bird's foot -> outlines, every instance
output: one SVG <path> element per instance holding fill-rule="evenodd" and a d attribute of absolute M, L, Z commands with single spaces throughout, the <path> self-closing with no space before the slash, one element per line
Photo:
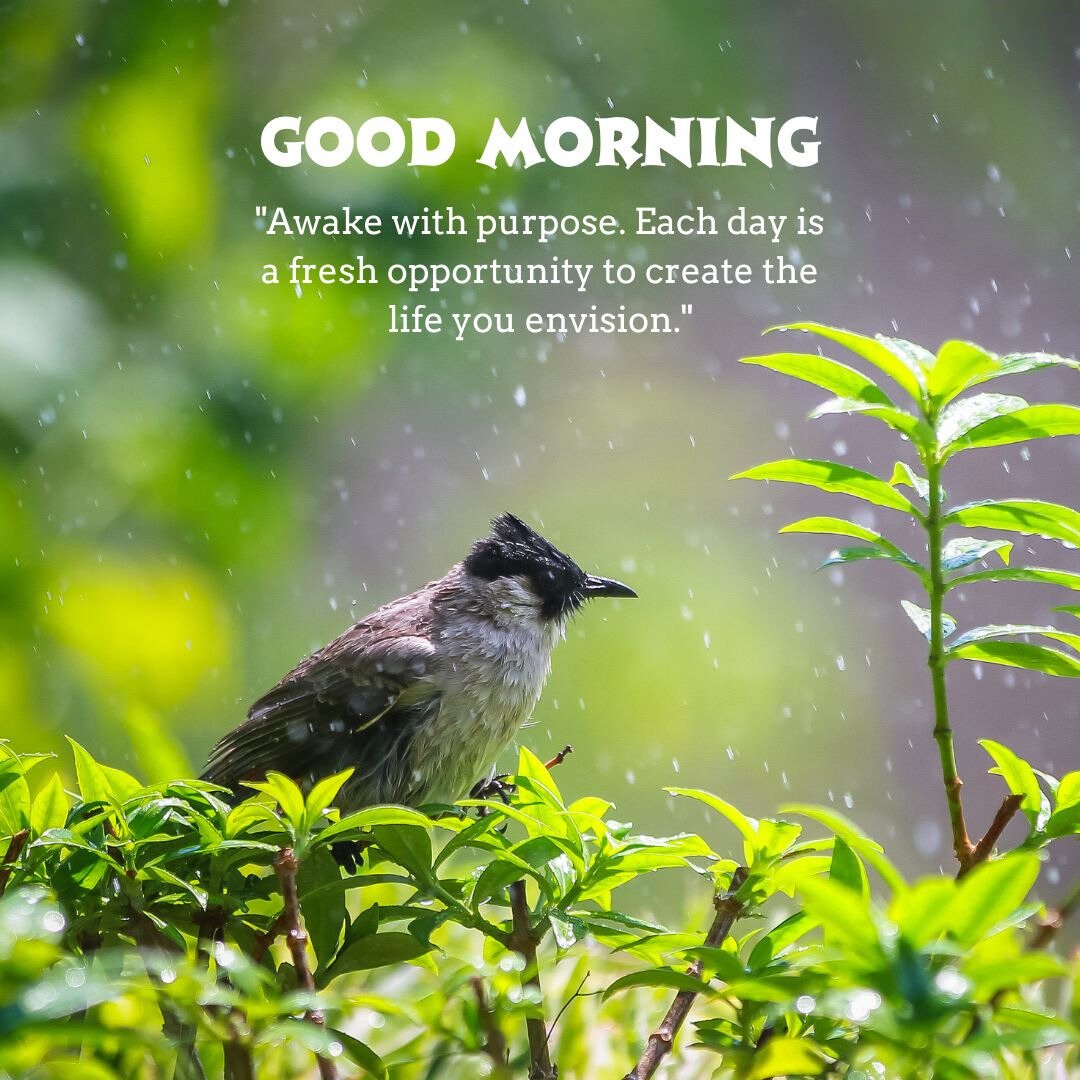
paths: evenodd
<path fill-rule="evenodd" d="M 516 791 L 516 785 L 508 781 L 510 774 L 498 774 L 484 779 L 475 784 L 470 793 L 470 798 L 477 799 L 492 799 L 497 798 L 509 805 L 511 795 Z"/>
<path fill-rule="evenodd" d="M 334 859 L 343 869 L 346 873 L 355 874 L 362 864 L 364 851 L 371 846 L 371 841 L 361 840 L 350 840 L 331 844 L 331 852 Z"/>

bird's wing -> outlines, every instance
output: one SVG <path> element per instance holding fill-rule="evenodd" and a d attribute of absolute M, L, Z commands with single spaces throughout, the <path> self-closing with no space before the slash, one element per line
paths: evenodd
<path fill-rule="evenodd" d="M 302 663 L 251 707 L 246 721 L 222 738 L 212 751 L 202 779 L 241 791 L 243 781 L 263 778 L 268 771 L 278 771 L 299 780 L 344 768 L 348 762 L 337 763 L 343 749 L 356 741 L 354 736 L 390 717 L 395 707 L 426 675 L 434 648 L 426 636 L 381 635 L 379 625 L 360 623 Z"/>

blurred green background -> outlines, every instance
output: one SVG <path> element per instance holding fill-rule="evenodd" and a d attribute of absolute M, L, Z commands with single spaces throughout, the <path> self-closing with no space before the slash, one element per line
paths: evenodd
<path fill-rule="evenodd" d="M 776 537 L 776 528 L 824 504 L 801 492 L 726 482 L 732 471 L 794 451 L 890 472 L 897 450 L 875 426 L 844 417 L 802 423 L 821 395 L 735 361 L 759 350 L 762 327 L 800 316 L 937 343 L 969 336 L 994 349 L 1077 350 L 1080 22 L 1076 3 L 1020 5 L 836 2 L 775 5 L 445 2 L 128 2 L 0 2 L 0 733 L 20 749 L 62 751 L 65 732 L 115 764 L 137 768 L 140 743 L 170 746 L 191 768 L 281 673 L 369 609 L 443 572 L 502 509 L 525 515 L 587 567 L 629 580 L 642 599 L 585 611 L 556 655 L 552 679 L 524 739 L 541 755 L 576 744 L 559 780 L 565 791 L 614 797 L 622 815 L 656 831 L 703 827 L 700 812 L 665 798 L 661 785 L 706 786 L 755 814 L 789 798 L 834 803 L 893 845 L 911 867 L 948 862 L 920 639 L 895 606 L 911 585 L 886 567 L 813 574 L 829 542 Z M 309 214 L 346 204 L 387 214 L 450 204 L 461 210 L 632 214 L 634 206 L 826 214 L 826 235 L 786 254 L 818 263 L 817 286 L 606 293 L 613 300 L 672 310 L 695 304 L 678 337 L 395 339 L 386 333 L 388 287 L 263 287 L 261 264 L 300 252 L 310 261 L 492 258 L 466 240 L 297 241 L 260 235 L 257 203 Z M 815 168 L 488 170 L 474 164 L 493 118 L 609 115 L 820 115 L 821 161 Z M 974 823 L 986 822 L 1000 795 L 974 738 L 996 737 L 1057 774 L 1075 766 L 1076 686 L 1024 674 L 971 669 L 951 673 L 960 761 Z M 258 151 L 262 123 L 279 115 L 442 115 L 457 127 L 456 157 L 440 169 L 271 168 Z M 1023 493 L 1080 503 L 1080 449 L 1059 443 L 970 454 L 954 471 L 953 494 L 965 498 Z M 503 245 L 500 259 L 759 260 L 774 250 L 758 241 L 642 241 Z M 1040 621 L 1053 595 L 1005 585 L 959 605 L 963 619 Z M 479 289 L 442 294 L 449 310 L 579 306 L 573 293 Z M 1028 388 L 1032 398 L 1079 399 L 1075 378 L 1054 372 Z M 1077 569 L 1076 552 L 1045 556 Z"/>

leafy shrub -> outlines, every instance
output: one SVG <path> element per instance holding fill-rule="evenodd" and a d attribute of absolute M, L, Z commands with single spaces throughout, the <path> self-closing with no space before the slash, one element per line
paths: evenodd
<path fill-rule="evenodd" d="M 992 378 L 1076 362 L 1037 353 L 997 357 L 967 343 L 947 342 L 935 356 L 908 342 L 798 324 L 848 348 L 898 383 L 915 407 L 902 410 L 864 373 L 816 354 L 780 353 L 746 360 L 820 385 L 836 396 L 815 412 L 863 414 L 896 430 L 916 454 L 886 480 L 832 461 L 785 460 L 751 468 L 740 477 L 801 483 L 900 512 L 925 531 L 926 553 L 909 554 L 878 530 L 839 517 L 807 517 L 782 531 L 837 535 L 860 543 L 831 553 L 825 565 L 877 559 L 901 565 L 925 587 L 928 606 L 904 608 L 927 642 L 937 744 L 958 872 L 907 881 L 880 846 L 835 810 L 796 804 L 758 821 L 705 790 L 670 789 L 670 795 L 703 803 L 731 829 L 715 837 L 642 835 L 611 817 L 611 804 L 592 795 L 567 802 L 548 767 L 523 748 L 508 800 L 466 800 L 456 808 L 376 806 L 342 818 L 332 804 L 347 772 L 303 792 L 287 777 L 272 773 L 249 801 L 233 807 L 220 789 L 191 779 L 146 786 L 72 742 L 77 794 L 54 771 L 41 780 L 44 757 L 6 752 L 0 762 L 0 894 L 0 1073 L 28 1077 L 281 1077 L 354 1073 L 396 1077 L 553 1076 L 652 1076 L 697 1005 L 692 1048 L 678 1047 L 690 1075 L 900 1077 L 1058 1076 L 1078 1064 L 1077 968 L 1052 951 L 1058 927 L 1077 902 L 1076 887 L 1051 911 L 1032 895 L 1047 846 L 1080 831 L 1080 772 L 1051 778 L 999 743 L 981 740 L 1008 792 L 982 838 L 969 836 L 955 763 L 945 673 L 953 659 L 1005 664 L 1065 677 L 1080 677 L 1080 635 L 1045 624 L 988 625 L 961 633 L 943 608 L 950 590 L 987 581 L 1036 581 L 1080 590 L 1080 573 L 1047 567 L 1013 567 L 1007 540 L 944 536 L 953 526 L 1030 534 L 1080 546 L 1080 512 L 1029 498 L 947 505 L 941 474 L 953 455 L 970 449 L 1080 431 L 1080 409 L 994 394 L 959 395 Z M 624 885 L 662 869 L 713 895 L 712 925 L 674 930 L 635 917 L 620 902 Z M 994 847 L 1017 812 L 1028 818 L 1028 835 L 1017 849 L 998 856 Z M 363 869 L 344 875 L 331 853 L 338 844 L 363 849 Z"/>

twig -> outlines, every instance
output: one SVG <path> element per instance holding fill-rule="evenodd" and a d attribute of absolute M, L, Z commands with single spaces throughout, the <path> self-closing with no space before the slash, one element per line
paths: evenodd
<path fill-rule="evenodd" d="M 567 756 L 571 754 L 574 748 L 571 744 L 567 744 L 564 748 L 548 761 L 545 764 L 545 768 L 550 770 L 564 762 Z"/>
<path fill-rule="evenodd" d="M 555 1028 L 563 1015 L 577 997 L 592 996 L 582 994 L 583 988 L 592 973 L 587 971 L 576 989 L 564 1003 L 555 1016 L 547 1030 L 546 1034 L 546 1038 L 549 1043 Z M 597 991 L 594 993 L 601 993 L 601 991 Z"/>
<path fill-rule="evenodd" d="M 177 1054 L 174 1069 L 174 1080 L 208 1080 L 196 1046 L 197 1025 L 187 1023 L 180 1011 L 164 992 L 165 985 L 146 955 L 147 952 L 176 953 L 178 948 L 158 928 L 144 912 L 136 912 L 130 922 L 130 932 L 139 949 L 147 974 L 160 991 L 158 1003 L 162 1015 L 164 1035 L 169 1042 L 176 1046 Z"/>
<path fill-rule="evenodd" d="M 4 894 L 8 881 L 16 863 L 29 837 L 29 829 L 24 828 L 13 834 L 10 841 L 3 863 L 0 867 L 0 897 Z"/>
<path fill-rule="evenodd" d="M 538 1002 L 543 1003 L 536 950 L 539 940 L 532 927 L 527 904 L 524 880 L 511 883 L 508 889 L 512 916 L 511 948 L 521 956 L 525 964 L 521 976 L 523 992 L 532 988 Z M 530 1052 L 529 1080 L 556 1080 L 559 1071 L 551 1064 L 548 1050 L 546 1026 L 543 1017 L 529 1017 L 526 1022 Z"/>
<path fill-rule="evenodd" d="M 283 848 L 274 864 L 283 898 L 286 938 L 296 974 L 298 985 L 307 991 L 314 992 L 315 986 L 306 951 L 307 935 L 302 925 L 296 879 L 298 863 L 292 848 Z M 324 1080 L 338 1080 L 338 1072 L 335 1063 L 321 1055 L 316 1055 L 320 1077 Z M 325 1027 L 325 1018 L 320 1009 L 310 1008 L 305 1013 L 305 1019 L 321 1027 Z"/>
<path fill-rule="evenodd" d="M 977 865 L 986 861 L 991 855 L 995 845 L 1008 824 L 1019 810 L 1024 798 L 1022 794 L 1009 794 L 1003 801 L 985 834 L 974 847 L 967 861 L 962 863 L 957 874 L 958 879 L 964 876 Z"/>
<path fill-rule="evenodd" d="M 488 999 L 482 979 L 474 975 L 470 980 L 476 999 L 480 1023 L 485 1035 L 484 1052 L 492 1062 L 493 1076 L 509 1080 L 511 1075 L 508 1064 L 508 1049 L 505 1036 L 498 1024 Z"/>
<path fill-rule="evenodd" d="M 623 1080 L 647 1080 L 654 1075 L 664 1058 L 672 1049 L 675 1038 L 686 1019 L 697 996 L 697 990 L 679 990 L 659 1027 L 650 1037 L 637 1063 Z M 726 938 L 736 920 L 744 913 L 744 903 L 736 898 L 738 891 L 747 878 L 747 867 L 739 867 L 734 871 L 726 893 L 714 897 L 715 918 L 704 941 L 705 947 L 719 947 Z M 703 966 L 702 960 L 694 960 L 687 969 L 686 974 L 694 978 L 700 977 Z"/>
<path fill-rule="evenodd" d="M 266 953 L 286 928 L 288 912 L 283 910 L 272 925 L 264 932 L 257 935 L 250 955 L 255 964 L 261 963 Z"/>
<path fill-rule="evenodd" d="M 250 1044 L 245 1039 L 239 1028 L 239 1024 L 245 1019 L 241 1010 L 234 1008 L 229 1012 L 226 1021 L 230 1037 L 223 1043 L 224 1069 L 225 1080 L 256 1080 L 253 1056 Z"/>
<path fill-rule="evenodd" d="M 1049 911 L 1031 940 L 1028 947 L 1032 949 L 1041 949 L 1047 947 L 1058 934 L 1067 918 L 1080 906 L 1080 881 L 1077 881 L 1057 908 Z"/>

